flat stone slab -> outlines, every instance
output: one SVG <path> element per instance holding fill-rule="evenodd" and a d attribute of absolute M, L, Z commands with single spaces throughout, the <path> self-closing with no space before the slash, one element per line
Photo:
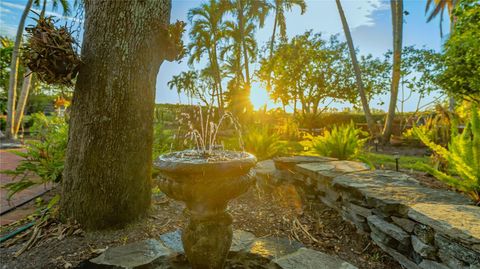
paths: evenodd
<path fill-rule="evenodd" d="M 270 269 L 274 268 L 287 269 L 314 269 L 357 269 L 354 266 L 338 258 L 313 250 L 304 248 L 302 244 L 296 241 L 291 241 L 285 238 L 271 237 L 261 238 L 257 238 L 251 233 L 239 230 L 235 230 L 233 236 L 232 244 L 225 268 L 260 268 Z M 185 256 L 181 240 L 181 230 L 176 231 L 164 234 L 160 236 L 160 240 L 150 239 L 122 246 L 110 248 L 97 257 L 83 262 L 77 269 L 94 268 L 158 268 L 182 269 L 191 268 Z"/>
<path fill-rule="evenodd" d="M 172 251 L 155 239 L 149 239 L 125 245 L 107 249 L 106 251 L 99 256 L 89 261 L 96 264 L 118 267 L 121 268 L 138 268 L 149 264 L 162 257 L 166 257 L 172 254 Z"/>
<path fill-rule="evenodd" d="M 301 163 L 296 165 L 295 169 L 297 172 L 305 174 L 309 176 L 324 179 L 331 179 L 337 176 L 355 172 L 367 171 L 371 169 L 366 164 L 358 162 L 347 161 L 331 161 L 327 162 Z"/>
<path fill-rule="evenodd" d="M 309 156 L 297 155 L 299 156 L 281 157 L 277 157 L 273 159 L 276 168 L 281 170 L 285 170 L 292 169 L 294 168 L 296 164 L 306 163 L 319 162 L 327 162 L 337 160 L 336 158 L 323 157 L 319 156 Z"/>
<path fill-rule="evenodd" d="M 418 203 L 411 206 L 408 212 L 408 216 L 412 219 L 423 224 L 430 226 L 435 230 L 452 238 L 459 240 L 464 243 L 473 245 L 477 245 L 479 252 L 480 250 L 480 207 L 469 205 L 464 205 L 429 203 Z"/>
<path fill-rule="evenodd" d="M 274 260 L 273 263 L 285 269 L 335 269 L 354 269 L 358 268 L 349 263 L 342 260 L 336 257 L 331 256 L 317 251 L 305 248 L 300 248 L 298 251 Z"/>

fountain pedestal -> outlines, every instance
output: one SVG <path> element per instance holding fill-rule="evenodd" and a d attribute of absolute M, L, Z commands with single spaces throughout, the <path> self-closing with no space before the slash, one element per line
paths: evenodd
<path fill-rule="evenodd" d="M 161 156 L 155 163 L 155 167 L 161 172 L 157 178 L 161 192 L 176 200 L 183 201 L 186 205 L 186 213 L 189 218 L 189 222 L 182 234 L 182 241 L 187 258 L 193 269 L 222 269 L 232 242 L 232 217 L 226 211 L 228 202 L 247 191 L 254 181 L 254 175 L 250 171 L 256 162 L 255 156 L 245 153 L 235 153 L 227 152 L 231 155 L 240 157 L 229 160 L 202 162 L 187 161 L 180 158 L 173 158 L 168 155 Z"/>

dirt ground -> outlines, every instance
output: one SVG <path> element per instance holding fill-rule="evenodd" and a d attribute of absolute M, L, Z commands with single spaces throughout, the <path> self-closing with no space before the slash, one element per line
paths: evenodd
<path fill-rule="evenodd" d="M 229 209 L 234 218 L 233 229 L 240 229 L 254 233 L 257 237 L 280 236 L 298 240 L 309 247 L 341 258 L 361 268 L 388 269 L 401 269 L 400 265 L 374 245 L 368 236 L 357 234 L 354 226 L 342 220 L 338 213 L 320 202 L 307 204 L 300 199 L 300 195 L 293 185 L 283 185 L 269 191 L 261 190 L 254 187 L 237 199 L 231 202 Z M 32 233 L 32 228 L 28 232 L 2 243 L 0 250 L 0 258 L 3 268 L 71 268 L 86 259 L 95 257 L 106 248 L 133 242 L 148 238 L 158 238 L 161 234 L 181 228 L 187 222 L 182 213 L 184 209 L 183 204 L 172 200 L 160 194 L 154 197 L 153 204 L 148 216 L 120 230 L 116 230 L 96 232 L 84 232 L 76 225 L 59 224 L 55 222 L 50 223 L 41 229 L 39 238 L 35 246 L 15 258 L 15 253 L 25 245 Z M 2 234 L 14 226 L 2 228 Z"/>

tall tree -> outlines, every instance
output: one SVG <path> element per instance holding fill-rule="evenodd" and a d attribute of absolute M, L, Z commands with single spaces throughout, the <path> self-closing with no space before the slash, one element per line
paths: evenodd
<path fill-rule="evenodd" d="M 393 29 L 393 59 L 392 76 L 389 107 L 387 115 L 383 132 L 383 138 L 384 142 L 389 142 L 392 132 L 398 95 L 400 78 L 401 76 L 401 57 L 402 51 L 403 29 L 403 0 L 391 0 L 392 25 Z"/>
<path fill-rule="evenodd" d="M 336 0 L 337 7 L 339 12 L 342 23 L 343 28 L 346 38 L 353 66 L 356 79 L 356 83 L 358 91 L 361 101 L 363 109 L 366 119 L 368 127 L 372 136 L 376 134 L 376 130 L 374 121 L 370 111 L 368 100 L 366 95 L 362 78 L 361 70 L 357 60 L 356 53 L 353 43 L 353 41 L 348 24 L 347 20 L 342 7 L 340 0 Z"/>
<path fill-rule="evenodd" d="M 33 0 L 28 0 L 20 20 L 16 35 L 15 43 L 13 48 L 11 61 L 9 79 L 8 97 L 7 104 L 7 114 L 6 131 L 5 135 L 7 139 L 11 139 L 15 138 L 15 125 L 14 125 L 16 105 L 16 91 L 18 75 L 19 57 L 19 51 L 22 38 L 23 32 L 24 27 L 27 16 L 33 4 Z"/>
<path fill-rule="evenodd" d="M 221 30 L 224 16 L 226 10 L 226 6 L 223 1 L 210 0 L 209 2 L 201 4 L 201 6 L 190 10 L 188 14 L 188 18 L 192 25 L 190 33 L 191 42 L 189 45 L 190 55 L 189 64 L 193 64 L 193 62 L 199 62 L 206 53 L 210 66 L 213 72 L 214 80 L 216 83 L 216 92 L 219 109 L 223 109 L 223 97 L 222 76 L 219 63 L 218 50 L 219 50 L 218 46 L 224 36 Z"/>
<path fill-rule="evenodd" d="M 280 31 L 280 38 L 283 43 L 287 41 L 286 29 L 287 29 L 285 13 L 287 11 L 291 11 L 295 5 L 300 8 L 302 16 L 305 13 L 307 6 L 304 0 L 274 0 L 272 4 L 272 9 L 274 9 L 275 14 L 272 35 L 270 43 L 270 59 L 273 53 L 275 41 L 277 26 Z"/>
<path fill-rule="evenodd" d="M 230 10 L 235 17 L 238 27 L 242 48 L 243 59 L 243 63 L 245 71 L 245 90 L 249 92 L 251 84 L 250 70 L 249 65 L 250 59 L 254 58 L 255 54 L 249 53 L 249 46 L 247 43 L 247 35 L 248 27 L 251 27 L 251 25 L 257 25 L 257 22 L 260 27 L 263 27 L 265 19 L 268 14 L 270 6 L 268 4 L 265 0 L 232 0 L 230 3 Z"/>
<path fill-rule="evenodd" d="M 72 103 L 68 146 L 64 172 L 61 211 L 64 217 L 75 219 L 87 229 L 107 228 L 121 226 L 143 215 L 149 209 L 151 193 L 151 173 L 155 84 L 160 65 L 165 60 L 174 60 L 178 51 L 170 46 L 169 27 L 171 0 L 116 1 L 118 0 L 84 0 L 86 18 L 82 49 L 82 64 L 78 75 Z"/>

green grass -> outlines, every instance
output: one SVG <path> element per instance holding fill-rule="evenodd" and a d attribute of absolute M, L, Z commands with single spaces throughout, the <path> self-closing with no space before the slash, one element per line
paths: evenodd
<path fill-rule="evenodd" d="M 420 157 L 416 156 L 400 156 L 399 161 L 399 169 L 417 170 L 415 171 L 429 172 L 424 168 L 423 168 L 421 164 L 425 164 L 430 165 L 431 163 L 429 157 L 424 156 Z M 374 164 L 376 169 L 395 169 L 396 164 L 395 159 L 393 155 L 374 153 L 364 153 L 362 156 L 367 159 L 373 164 Z"/>

